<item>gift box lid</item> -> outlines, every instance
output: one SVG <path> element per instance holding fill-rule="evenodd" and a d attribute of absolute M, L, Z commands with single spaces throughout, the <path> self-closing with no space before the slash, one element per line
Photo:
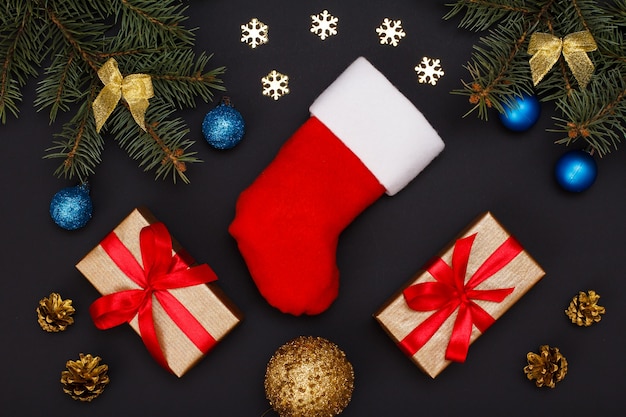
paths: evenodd
<path fill-rule="evenodd" d="M 465 229 L 430 262 L 420 270 L 375 313 L 374 317 L 388 334 L 419 368 L 434 378 L 452 362 L 447 357 L 452 334 L 458 335 L 457 318 L 461 309 L 452 298 L 456 297 L 454 289 L 445 287 L 453 284 L 450 280 L 433 276 L 466 267 L 466 271 L 460 279 L 466 299 L 458 302 L 472 307 L 464 308 L 463 317 L 469 312 L 472 323 L 465 333 L 469 335 L 469 344 L 473 343 L 483 332 L 478 327 L 488 327 L 514 304 L 545 275 L 544 271 L 489 211 L 480 216 Z M 469 250 L 465 266 L 454 264 L 453 256 L 462 239 Z M 430 300 L 419 300 L 414 304 L 422 306 L 419 311 L 409 306 L 411 293 L 431 296 Z M 435 308 L 428 310 L 423 305 L 432 304 L 433 296 L 439 297 L 448 294 L 451 298 L 442 300 Z M 485 299 L 497 296 L 503 299 L 499 301 Z M 404 291 L 416 285 L 412 290 Z M 464 296 L 458 295 L 459 301 Z M 501 254 L 501 259 L 495 259 Z"/>
<path fill-rule="evenodd" d="M 243 318 L 243 314 L 223 292 L 215 282 L 165 290 L 175 298 L 173 303 L 182 305 L 193 322 L 197 322 L 210 336 L 215 342 L 198 343 L 190 340 L 185 329 L 181 329 L 156 296 L 152 294 L 152 317 L 160 349 L 171 372 L 180 377 L 201 359 L 216 342 L 220 340 L 236 326 Z M 159 222 L 145 206 L 135 209 L 102 241 L 77 263 L 76 267 L 103 296 L 130 290 L 143 289 L 123 272 L 103 246 L 103 242 L 112 235 L 119 240 L 141 266 L 142 264 L 142 250 L 139 237 L 142 229 Z M 182 258 L 191 268 L 197 265 L 175 239 L 171 237 L 172 256 Z M 141 336 L 138 314 L 129 321 L 130 326 Z"/>

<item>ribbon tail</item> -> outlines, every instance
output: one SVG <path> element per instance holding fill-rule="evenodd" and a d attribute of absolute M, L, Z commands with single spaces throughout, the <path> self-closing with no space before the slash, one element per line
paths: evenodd
<path fill-rule="evenodd" d="M 124 78 L 122 90 L 124 98 L 128 104 L 132 115 L 137 124 L 146 132 L 145 121 L 145 114 L 149 104 L 148 100 L 154 96 L 153 86 L 150 76 L 145 74 L 132 74 Z"/>
<path fill-rule="evenodd" d="M 156 332 L 152 309 L 152 296 L 149 296 L 139 310 L 138 319 L 139 326 L 141 337 L 147 349 L 151 355 L 162 367 L 172 373 L 172 371 L 167 362 Z"/>
<path fill-rule="evenodd" d="M 418 326 L 414 329 L 397 344 L 403 352 L 408 356 L 412 356 L 422 348 L 433 336 L 458 306 L 458 303 L 449 303 L 449 305 L 437 311 L 431 315 Z"/>
<path fill-rule="evenodd" d="M 495 323 L 495 319 L 486 311 L 476 303 L 472 302 L 470 306 L 472 317 L 473 324 L 482 332 L 480 333 L 485 333 L 488 328 Z"/>
<path fill-rule="evenodd" d="M 595 68 L 594 65 L 585 51 L 575 51 L 564 55 L 565 58 L 569 66 L 581 89 L 585 88 L 591 79 L 593 72 Z"/>
<path fill-rule="evenodd" d="M 106 85 L 100 92 L 92 104 L 92 107 L 96 123 L 96 131 L 99 133 L 107 119 L 109 118 L 115 108 L 121 97 L 121 88 L 117 85 Z"/>
<path fill-rule="evenodd" d="M 533 82 L 533 85 L 536 86 L 543 79 L 558 60 L 559 56 L 561 52 L 560 48 L 556 51 L 540 50 L 531 57 L 529 61 Z"/>
<path fill-rule="evenodd" d="M 448 360 L 461 363 L 465 362 L 468 353 L 473 323 L 471 311 L 467 306 L 462 305 L 459 310 L 448 345 L 446 350 L 445 357 Z"/>
<path fill-rule="evenodd" d="M 126 100 L 129 106 L 129 109 L 133 118 L 137 124 L 142 130 L 147 131 L 145 124 L 145 114 L 150 102 L 145 98 L 139 98 L 132 100 Z"/>
<path fill-rule="evenodd" d="M 447 360 L 463 363 L 467 358 L 473 326 L 475 326 L 483 333 L 495 322 L 494 318 L 477 304 L 471 301 L 469 305 L 461 306 L 455 322 L 445 356 Z"/>

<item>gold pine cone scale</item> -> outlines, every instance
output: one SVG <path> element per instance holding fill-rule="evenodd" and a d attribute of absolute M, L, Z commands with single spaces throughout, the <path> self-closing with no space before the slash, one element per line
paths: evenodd
<path fill-rule="evenodd" d="M 38 322 L 42 329 L 48 332 L 58 332 L 66 330 L 67 327 L 74 323 L 73 315 L 75 312 L 71 299 L 63 300 L 61 296 L 57 293 L 53 292 L 47 297 L 41 299 L 36 310 L 38 318 Z"/>
<path fill-rule="evenodd" d="M 84 354 L 80 353 L 78 361 L 68 360 L 66 364 L 66 370 L 62 371 L 60 381 L 63 387 L 63 391 L 74 399 L 85 402 L 90 402 L 101 394 L 109 382 L 108 367 L 106 364 L 101 364 L 101 357 L 88 354 Z"/>
<path fill-rule="evenodd" d="M 534 380 L 537 387 L 545 387 L 554 388 L 556 384 L 564 379 L 567 373 L 568 368 L 568 364 L 566 359 L 557 347 L 552 347 L 548 345 L 542 345 L 539 349 L 539 353 L 528 352 L 527 357 L 528 365 L 524 367 L 524 372 L 529 380 Z"/>
<path fill-rule="evenodd" d="M 566 315 L 570 318 L 571 322 L 580 326 L 588 327 L 595 323 L 599 322 L 605 312 L 605 307 L 598 304 L 600 296 L 594 290 L 590 290 L 587 292 L 580 291 L 578 295 L 574 296 L 568 307 L 565 311 Z"/>

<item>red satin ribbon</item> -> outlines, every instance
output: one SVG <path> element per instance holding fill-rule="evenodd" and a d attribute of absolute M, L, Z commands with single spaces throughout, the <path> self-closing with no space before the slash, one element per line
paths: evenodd
<path fill-rule="evenodd" d="M 464 362 L 467 356 L 473 325 L 484 333 L 496 320 L 472 300 L 502 302 L 515 288 L 509 288 L 486 290 L 478 290 L 474 288 L 500 270 L 510 262 L 523 250 L 521 246 L 513 237 L 509 237 L 478 269 L 470 279 L 465 283 L 466 272 L 471 249 L 476 233 L 456 241 L 453 251 L 451 267 L 440 258 L 436 259 L 427 269 L 436 281 L 411 285 L 402 292 L 410 308 L 417 311 L 435 311 L 400 342 L 399 346 L 408 356 L 412 356 L 426 344 L 450 316 L 458 309 L 458 312 L 446 351 L 445 359 L 457 362 Z"/>
<path fill-rule="evenodd" d="M 164 355 L 162 346 L 158 339 L 153 316 L 153 295 L 172 320 L 202 353 L 207 353 L 217 342 L 186 307 L 167 290 L 192 286 L 215 281 L 217 277 L 210 267 L 204 264 L 189 267 L 194 261 L 186 254 L 173 254 L 171 237 L 164 224 L 157 223 L 144 227 L 140 232 L 140 246 L 143 268 L 133 255 L 112 231 L 100 244 L 119 269 L 141 288 L 125 290 L 100 297 L 90 306 L 90 312 L 95 325 L 100 329 L 108 329 L 131 321 L 137 315 L 140 334 L 147 349 L 159 364 L 171 372 Z"/>

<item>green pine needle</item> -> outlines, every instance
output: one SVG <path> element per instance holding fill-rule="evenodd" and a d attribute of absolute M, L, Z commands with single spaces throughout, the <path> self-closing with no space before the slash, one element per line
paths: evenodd
<path fill-rule="evenodd" d="M 153 171 L 156 178 L 169 178 L 190 182 L 185 173 L 188 165 L 200 161 L 192 150 L 193 141 L 186 138 L 189 130 L 183 120 L 174 116 L 175 110 L 194 107 L 197 99 L 211 101 L 215 92 L 224 90 L 220 77 L 226 70 L 222 67 L 207 69 L 211 56 L 203 52 L 196 55 L 194 30 L 185 27 L 187 6 L 180 0 L 5 0 L 0 7 L 0 121 L 6 124 L 8 115 L 18 118 L 23 88 L 29 80 L 38 76 L 43 62 L 48 58 L 49 65 L 43 69 L 43 76 L 38 82 L 34 104 L 38 111 L 48 110 L 51 125 L 60 113 L 73 112 L 73 116 L 55 136 L 52 146 L 46 150 L 45 158 L 62 160 L 54 175 L 84 181 L 93 174 L 101 160 L 105 137 L 111 136 L 144 170 Z M 92 104 L 103 85 L 96 72 L 109 58 L 117 59 L 122 76 L 138 73 L 151 75 L 155 92 L 146 114 L 146 132 L 138 127 L 122 99 L 100 133 L 96 132 Z"/>
<path fill-rule="evenodd" d="M 622 32 L 626 27 L 626 0 L 599 3 L 591 0 L 459 0 L 449 6 L 450 10 L 443 18 L 448 19 L 460 16 L 459 27 L 474 31 L 489 31 L 474 48 L 470 62 L 466 66 L 472 81 L 463 81 L 463 87 L 452 92 L 467 97 L 472 106 L 468 113 L 477 112 L 479 118 L 486 120 L 491 109 L 501 112 L 523 93 L 535 94 L 544 102 L 553 101 L 563 117 L 555 118 L 556 128 L 549 130 L 566 135 L 555 143 L 567 145 L 583 140 L 588 148 L 602 156 L 617 148 L 626 131 L 626 50 Z M 527 50 L 530 37 L 534 32 L 546 32 L 561 38 L 568 34 L 589 29 L 599 48 L 588 55 L 596 67 L 591 81 L 585 89 L 580 88 L 562 56 L 541 82 L 537 86 L 533 86 Z"/>

